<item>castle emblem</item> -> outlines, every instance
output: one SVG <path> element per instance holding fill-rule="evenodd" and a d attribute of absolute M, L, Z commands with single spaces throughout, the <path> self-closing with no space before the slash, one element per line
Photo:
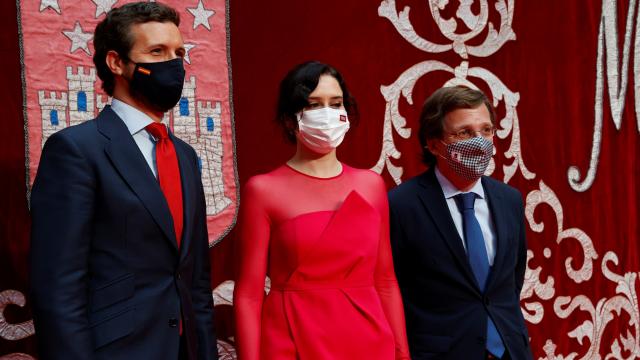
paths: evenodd
<path fill-rule="evenodd" d="M 193 147 L 198 156 L 207 207 L 207 215 L 212 216 L 220 213 L 233 202 L 225 194 L 224 178 L 222 170 L 222 162 L 224 151 L 222 140 L 221 101 L 196 100 L 196 76 L 191 76 L 184 84 L 181 98 L 176 106 L 165 114 L 163 122 L 168 125 L 175 135 Z M 38 90 L 38 101 L 41 112 L 42 136 L 42 147 L 52 134 L 69 126 L 73 126 L 94 118 L 111 101 L 107 97 L 96 92 L 96 68 L 86 69 L 82 66 L 78 66 L 76 72 L 72 66 L 66 66 L 67 92 Z"/>

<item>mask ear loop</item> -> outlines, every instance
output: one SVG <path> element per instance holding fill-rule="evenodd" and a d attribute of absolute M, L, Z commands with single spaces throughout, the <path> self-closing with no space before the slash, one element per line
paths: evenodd
<path fill-rule="evenodd" d="M 123 76 L 127 81 L 131 82 L 133 79 L 133 75 L 136 71 L 138 64 L 130 59 L 127 55 L 122 55 L 118 52 L 116 50 L 116 52 L 122 61 L 126 64 L 132 63 L 134 66 L 133 72 L 132 72 L 130 77 L 123 75 Z"/>
<path fill-rule="evenodd" d="M 137 66 L 138 65 L 137 62 L 136 62 L 131 59 L 130 59 L 128 55 L 122 55 L 118 52 L 116 50 L 116 52 L 120 58 L 121 59 L 126 63 L 131 63 Z"/>
<path fill-rule="evenodd" d="M 301 111 L 295 114 L 294 115 L 296 119 L 295 128 L 291 128 L 291 126 L 286 126 L 289 128 L 288 131 L 291 131 L 293 135 L 297 140 L 298 135 L 300 131 L 300 124 L 302 109 Z M 290 124 L 293 126 L 293 123 Z"/>
<path fill-rule="evenodd" d="M 437 157 L 439 157 L 446 161 L 449 159 L 443 156 L 438 152 L 439 153 L 435 154 L 429 149 L 428 145 L 425 145 L 424 148 L 428 150 L 432 154 Z M 440 138 L 439 140 L 443 145 L 447 146 L 446 142 L 445 144 Z"/>
<path fill-rule="evenodd" d="M 132 62 L 132 61 L 129 57 L 125 55 L 121 55 L 119 52 L 118 55 L 123 61 L 129 63 L 127 62 Z"/>

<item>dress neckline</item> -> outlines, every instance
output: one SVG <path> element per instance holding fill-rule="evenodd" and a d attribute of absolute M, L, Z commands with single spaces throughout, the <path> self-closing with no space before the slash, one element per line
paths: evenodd
<path fill-rule="evenodd" d="M 336 175 L 329 177 L 319 177 L 304 173 L 294 168 L 287 163 L 283 165 L 292 171 L 305 177 L 306 177 L 317 180 L 328 180 L 335 179 L 342 176 L 344 174 L 345 170 L 345 166 L 344 164 L 340 162 L 341 167 L 341 171 Z"/>

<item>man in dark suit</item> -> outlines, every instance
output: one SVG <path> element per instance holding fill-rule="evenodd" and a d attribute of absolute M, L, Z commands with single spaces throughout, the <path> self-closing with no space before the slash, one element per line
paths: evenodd
<path fill-rule="evenodd" d="M 93 359 L 166 359 L 217 360 L 217 348 L 213 325 L 213 313 L 205 204 L 197 156 L 193 148 L 171 134 L 161 121 L 165 112 L 175 106 L 181 95 L 184 78 L 183 59 L 185 52 L 177 11 L 164 5 L 143 2 L 128 4 L 110 11 L 96 29 L 94 39 L 95 53 L 94 62 L 105 91 L 113 97 L 112 105 L 105 108 L 96 119 L 63 130 L 51 136 L 44 147 L 32 194 L 31 294 L 40 359 L 88 360 Z"/>
<path fill-rule="evenodd" d="M 495 129 L 495 114 L 489 101 L 483 93 L 463 86 L 440 88 L 425 102 L 420 118 L 419 136 L 425 163 L 430 167 L 426 172 L 400 185 L 389 192 L 391 237 L 396 273 L 404 302 L 409 343 L 412 359 L 478 360 L 485 359 L 531 360 L 528 335 L 519 303 L 526 265 L 526 246 L 523 204 L 520 193 L 510 186 L 483 175 L 491 159 Z"/>

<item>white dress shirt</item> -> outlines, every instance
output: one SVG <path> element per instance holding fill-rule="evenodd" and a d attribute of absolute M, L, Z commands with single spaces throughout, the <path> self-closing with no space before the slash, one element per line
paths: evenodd
<path fill-rule="evenodd" d="M 132 106 L 114 98 L 112 98 L 111 108 L 124 122 L 150 168 L 154 176 L 157 178 L 157 170 L 154 150 L 155 144 L 155 140 L 145 129 L 146 126 L 154 122 L 150 117 Z"/>
<path fill-rule="evenodd" d="M 472 192 L 477 195 L 475 201 L 474 207 L 475 215 L 480 225 L 484 240 L 490 266 L 493 266 L 496 250 L 496 241 L 495 230 L 491 214 L 489 210 L 484 191 L 481 181 L 479 179 L 476 183 L 468 192 Z M 466 252 L 466 242 L 464 236 L 462 213 L 459 210 L 454 197 L 462 192 L 453 185 L 440 171 L 436 165 L 435 173 L 438 181 L 442 189 L 455 226 L 462 240 L 462 244 Z"/>

